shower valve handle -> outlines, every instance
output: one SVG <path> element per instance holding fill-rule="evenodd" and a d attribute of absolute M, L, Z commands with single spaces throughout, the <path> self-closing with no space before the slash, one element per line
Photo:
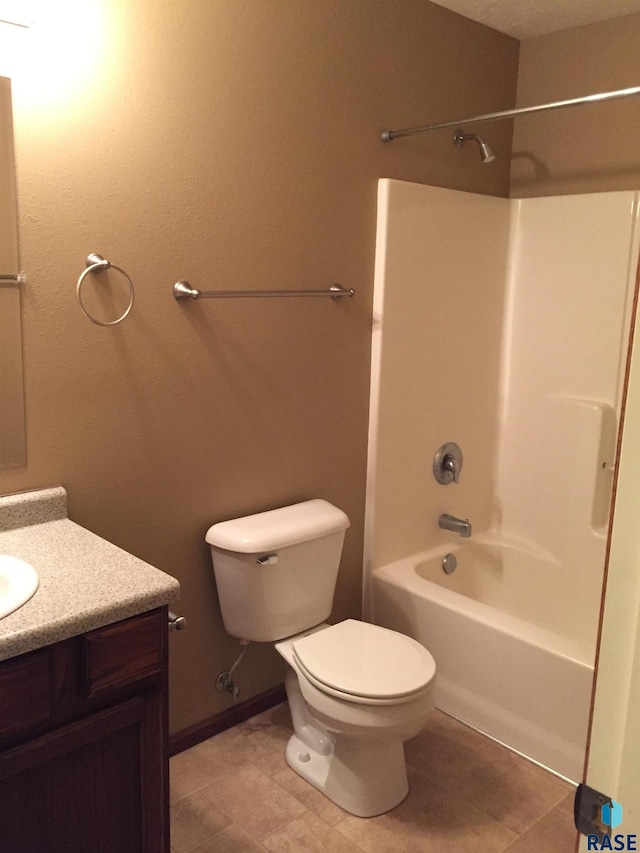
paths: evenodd
<path fill-rule="evenodd" d="M 455 458 L 452 454 L 446 454 L 443 460 L 442 467 L 443 470 L 451 473 L 452 475 L 453 482 L 457 484 L 459 481 L 459 466 Z"/>
<path fill-rule="evenodd" d="M 463 463 L 462 451 L 458 445 L 452 442 L 447 442 L 440 447 L 435 455 L 433 465 L 433 471 L 436 481 L 441 484 L 446 485 L 453 483 L 458 483 Z"/>

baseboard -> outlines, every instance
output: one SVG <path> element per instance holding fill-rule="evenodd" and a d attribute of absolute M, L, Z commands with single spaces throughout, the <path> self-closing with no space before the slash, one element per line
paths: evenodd
<path fill-rule="evenodd" d="M 279 685 L 246 701 L 236 704 L 206 720 L 191 726 L 174 734 L 169 737 L 169 752 L 170 756 L 174 755 L 196 745 L 201 742 L 258 714 L 287 700 L 284 685 Z"/>

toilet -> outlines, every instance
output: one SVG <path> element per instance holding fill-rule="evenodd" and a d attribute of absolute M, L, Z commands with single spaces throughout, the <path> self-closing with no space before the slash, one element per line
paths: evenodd
<path fill-rule="evenodd" d="M 364 818 L 387 812 L 402 801 L 409 791 L 402 743 L 422 730 L 432 709 L 436 667 L 430 652 L 411 637 L 352 618 L 331 626 L 324 621 L 330 616 L 344 536 L 350 521 L 344 512 L 326 501 L 318 499 L 215 524 L 207 531 L 224 625 L 229 634 L 245 641 L 271 642 L 289 665 L 285 683 L 294 729 L 285 751 L 288 765 L 347 812 Z"/>

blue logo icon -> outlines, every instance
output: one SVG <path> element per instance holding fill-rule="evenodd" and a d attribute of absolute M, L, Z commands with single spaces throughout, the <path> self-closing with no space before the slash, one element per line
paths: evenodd
<path fill-rule="evenodd" d="M 602 804 L 600 811 L 601 823 L 609 829 L 603 835 L 587 834 L 587 850 L 602 851 L 606 850 L 627 851 L 636 851 L 638 840 L 637 834 L 611 834 L 613 830 L 622 823 L 623 811 L 622 805 L 614 800 Z"/>
<path fill-rule="evenodd" d="M 612 829 L 618 826 L 622 823 L 622 805 L 614 800 L 611 800 L 610 802 L 603 805 L 601 809 L 601 818 L 604 825 Z"/>

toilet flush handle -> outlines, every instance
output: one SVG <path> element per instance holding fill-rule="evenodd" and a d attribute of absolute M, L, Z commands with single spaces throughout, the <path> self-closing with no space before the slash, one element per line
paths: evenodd
<path fill-rule="evenodd" d="M 257 559 L 257 563 L 262 566 L 269 565 L 273 565 L 279 563 L 279 558 L 277 553 L 262 556 Z"/>

